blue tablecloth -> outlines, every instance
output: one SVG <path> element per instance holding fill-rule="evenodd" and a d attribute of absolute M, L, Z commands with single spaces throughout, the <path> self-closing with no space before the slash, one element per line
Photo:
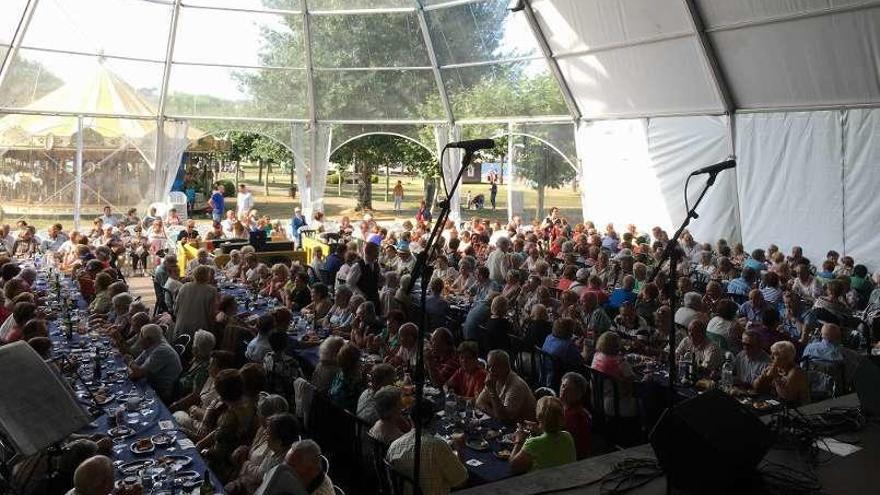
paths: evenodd
<path fill-rule="evenodd" d="M 484 439 L 489 443 L 488 448 L 479 450 L 470 447 L 466 444 L 462 452 L 468 472 L 468 486 L 480 485 L 497 481 L 508 478 L 515 475 L 510 468 L 508 460 L 499 458 L 495 453 L 504 449 L 511 450 L 514 445 L 502 443 L 504 435 L 512 432 L 516 429 L 492 418 L 481 420 L 479 429 L 468 435 L 467 441 Z M 434 432 L 442 436 L 449 436 L 458 426 L 446 418 L 436 421 Z M 491 439 L 486 438 L 489 431 L 499 432 L 497 436 Z M 482 463 L 479 467 L 466 463 L 473 459 Z"/>
<path fill-rule="evenodd" d="M 125 404 L 116 398 L 129 394 L 136 394 L 143 397 L 144 405 L 135 411 L 125 411 L 126 425 L 134 430 L 135 434 L 127 438 L 114 441 L 113 455 L 117 468 L 125 463 L 142 459 L 158 459 L 169 454 L 189 456 L 192 461 L 180 471 L 196 471 L 201 477 L 208 469 L 207 464 L 194 447 L 182 449 L 178 441 L 168 448 L 156 448 L 151 454 L 136 455 L 128 448 L 136 440 L 153 436 L 163 431 L 159 425 L 159 421 L 169 421 L 172 427 L 165 432 L 174 434 L 179 442 L 187 437 L 176 430 L 178 426 L 170 412 L 145 380 L 133 381 L 128 378 L 126 366 L 120 353 L 110 346 L 108 338 L 95 335 L 81 335 L 74 332 L 69 342 L 57 319 L 48 324 L 54 357 L 63 355 L 74 361 L 80 360 L 79 377 L 74 384 L 78 399 L 87 407 L 93 403 L 86 389 L 86 384 L 95 389 L 92 380 L 94 365 L 95 348 L 101 349 L 105 358 L 101 361 L 102 381 L 114 399 L 100 408 L 100 416 L 78 433 L 86 435 L 107 435 L 110 429 L 109 416 Z M 222 493 L 222 483 L 211 473 L 213 483 L 217 493 Z M 124 475 L 117 469 L 115 478 L 122 479 Z M 78 304 L 81 309 L 85 307 L 85 302 L 80 298 Z M 173 488 L 173 493 L 182 493 L 182 487 Z M 171 483 L 172 475 L 166 483 Z"/>

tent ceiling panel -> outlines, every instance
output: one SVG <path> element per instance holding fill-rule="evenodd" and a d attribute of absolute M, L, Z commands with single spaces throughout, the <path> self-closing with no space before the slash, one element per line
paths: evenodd
<path fill-rule="evenodd" d="M 429 67 L 430 61 L 422 36 L 418 20 L 414 12 L 398 13 L 314 16 L 310 19 L 313 63 L 316 68 L 327 67 Z M 340 32 L 348 33 L 345 37 L 339 37 Z"/>
<path fill-rule="evenodd" d="M 712 29 L 733 26 L 786 17 L 807 15 L 830 10 L 868 3 L 864 0 L 697 0 L 707 28 Z"/>
<path fill-rule="evenodd" d="M 157 62 L 149 62 L 60 53 L 29 49 L 21 49 L 9 68 L 9 72 L 0 91 L 0 107 L 11 108 L 22 108 L 32 111 L 85 112 L 89 113 L 137 115 L 156 115 L 155 109 L 150 106 L 156 104 L 164 65 Z"/>
<path fill-rule="evenodd" d="M 319 119 L 360 120 L 443 119 L 443 111 L 439 104 L 438 90 L 432 69 L 423 70 L 316 71 L 314 75 L 315 79 L 317 115 Z"/>
<path fill-rule="evenodd" d="M 308 7 L 310 12 L 319 11 L 356 10 L 365 10 L 383 8 L 413 8 L 412 0 L 308 0 Z"/>
<path fill-rule="evenodd" d="M 12 42 L 13 37 L 25 8 L 27 4 L 27 0 L 5 0 L 0 3 L 0 44 L 8 44 Z"/>
<path fill-rule="evenodd" d="M 137 0 L 40 0 L 21 45 L 25 47 L 51 49 L 61 49 L 91 54 L 102 54 L 162 61 L 165 57 L 171 14 L 171 6 Z M 128 19 L 120 22 L 108 22 L 108 19 Z M 137 42 L 120 42 L 120 40 L 137 40 Z M 59 38 L 64 40 L 59 44 Z"/>
<path fill-rule="evenodd" d="M 174 62 L 183 62 L 245 66 L 303 68 L 305 64 L 304 48 L 302 32 L 302 16 L 297 14 L 271 14 L 195 8 L 181 8 L 179 17 L 173 57 Z M 271 50 L 266 48 L 270 43 L 275 46 L 285 46 L 285 50 Z"/>
<path fill-rule="evenodd" d="M 223 8 L 251 10 L 282 10 L 297 11 L 302 8 L 300 0 L 198 0 L 182 0 L 182 5 Z"/>
<path fill-rule="evenodd" d="M 694 35 L 650 44 L 621 48 L 578 56 L 563 57 L 558 59 L 559 66 L 585 118 L 618 117 L 676 113 L 723 113 L 723 106 L 715 89 L 711 75 L 701 56 L 698 42 Z"/>
<path fill-rule="evenodd" d="M 173 64 L 169 80 L 168 97 L 166 103 L 166 113 L 170 115 L 187 116 L 212 116 L 286 118 L 303 118 L 307 117 L 306 104 L 306 71 L 301 69 L 264 69 L 186 65 Z"/>
<path fill-rule="evenodd" d="M 532 0 L 533 7 L 554 55 L 592 50 L 604 46 L 627 44 L 678 33 L 692 32 L 682 0 Z"/>
<path fill-rule="evenodd" d="M 880 7 L 864 11 L 839 13 L 722 31 L 712 32 L 711 36 L 739 108 L 769 108 L 806 107 L 824 105 L 866 104 L 880 102 L 880 61 L 877 57 L 880 47 Z"/>
<path fill-rule="evenodd" d="M 426 16 L 439 63 L 443 65 L 488 61 L 535 56 L 540 54 L 538 45 L 531 33 L 525 16 L 507 11 L 508 0 L 491 0 L 462 4 L 427 11 Z"/>

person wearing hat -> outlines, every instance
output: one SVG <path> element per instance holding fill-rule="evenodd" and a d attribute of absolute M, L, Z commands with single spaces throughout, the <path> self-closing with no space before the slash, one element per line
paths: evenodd
<path fill-rule="evenodd" d="M 290 235 L 295 241 L 298 247 L 300 246 L 302 237 L 299 230 L 307 226 L 307 221 L 302 212 L 300 206 L 295 206 L 294 211 L 291 221 Z"/>
<path fill-rule="evenodd" d="M 398 243 L 397 248 L 398 258 L 394 264 L 396 272 L 400 275 L 411 273 L 415 265 L 415 259 L 411 253 L 409 243 L 402 241 Z"/>

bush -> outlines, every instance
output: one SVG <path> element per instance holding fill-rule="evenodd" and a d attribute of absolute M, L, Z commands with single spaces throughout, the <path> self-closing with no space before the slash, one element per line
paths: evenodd
<path fill-rule="evenodd" d="M 223 180 L 217 181 L 222 185 L 223 189 L 223 197 L 232 197 L 236 195 L 236 187 L 233 181 L 226 179 L 228 180 Z"/>

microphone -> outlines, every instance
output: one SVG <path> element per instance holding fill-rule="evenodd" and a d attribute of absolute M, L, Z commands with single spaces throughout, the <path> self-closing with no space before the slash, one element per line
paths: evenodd
<path fill-rule="evenodd" d="M 721 171 L 732 168 L 736 168 L 736 161 L 732 159 L 720 163 L 700 168 L 695 171 L 691 173 L 691 175 L 710 174 L 716 174 Z"/>
<path fill-rule="evenodd" d="M 495 141 L 492 139 L 476 139 L 472 140 L 468 140 L 464 141 L 452 142 L 447 145 L 448 148 L 462 148 L 469 152 L 473 152 L 484 149 L 492 149 L 495 145 Z"/>

